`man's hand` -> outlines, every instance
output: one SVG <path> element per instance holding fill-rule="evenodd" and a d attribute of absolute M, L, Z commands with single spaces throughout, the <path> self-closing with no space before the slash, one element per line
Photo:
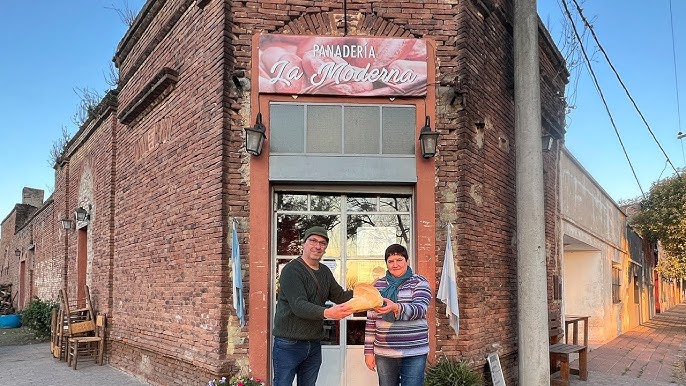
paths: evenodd
<path fill-rule="evenodd" d="M 339 320 L 344 318 L 352 314 L 354 310 L 350 306 L 342 304 L 338 304 L 340 305 L 335 305 L 331 307 L 324 310 L 324 318 Z"/>

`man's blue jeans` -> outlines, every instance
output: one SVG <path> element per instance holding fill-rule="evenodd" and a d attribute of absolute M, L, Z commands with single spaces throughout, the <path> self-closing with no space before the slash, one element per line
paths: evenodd
<path fill-rule="evenodd" d="M 297 374 L 297 386 L 315 386 L 322 360 L 321 349 L 321 343 L 318 341 L 301 341 L 275 337 L 272 354 L 274 375 L 273 386 L 292 386 L 294 378 Z"/>
<path fill-rule="evenodd" d="M 423 386 L 427 356 L 425 353 L 424 355 L 413 356 L 398 358 L 393 358 L 376 355 L 376 367 L 380 386 Z"/>

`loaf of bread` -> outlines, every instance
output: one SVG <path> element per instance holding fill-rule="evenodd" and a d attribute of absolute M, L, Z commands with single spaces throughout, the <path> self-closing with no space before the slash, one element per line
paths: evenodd
<path fill-rule="evenodd" d="M 383 299 L 379 291 L 375 287 L 370 284 L 364 283 L 360 283 L 355 286 L 353 290 L 353 298 L 343 304 L 350 306 L 355 312 L 366 311 L 383 305 Z"/>

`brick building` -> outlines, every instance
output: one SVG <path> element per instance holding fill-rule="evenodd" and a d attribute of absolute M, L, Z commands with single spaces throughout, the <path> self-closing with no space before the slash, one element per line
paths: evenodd
<path fill-rule="evenodd" d="M 204 384 L 209 379 L 238 371 L 269 379 L 270 333 L 278 273 L 283 264 L 297 256 L 297 242 L 303 229 L 314 222 L 326 225 L 332 237 L 325 260 L 344 287 L 373 279 L 374 268 L 383 267 L 383 248 L 398 241 L 411 250 L 413 270 L 427 277 L 436 293 L 447 237 L 451 238 L 455 255 L 461 321 L 459 336 L 449 327 L 443 303 L 433 301 L 430 314 L 431 360 L 444 355 L 471 360 L 486 373 L 485 355 L 498 351 L 508 384 L 517 384 L 517 300 L 512 4 L 511 0 L 342 2 L 302 0 L 221 1 L 209 0 L 149 0 L 119 45 L 114 60 L 119 70 L 119 87 L 106 96 L 93 117 L 75 135 L 56 165 L 55 194 L 23 219 L 19 205 L 2 223 L 2 247 L 6 269 L 0 273 L 0 282 L 18 283 L 26 275 L 12 251 L 18 249 L 34 260 L 31 283 L 22 292 L 51 299 L 63 285 L 73 299 L 83 299 L 83 287 L 89 284 L 96 309 L 109 315 L 108 363 L 156 384 Z M 321 384 L 368 384 L 376 376 L 364 368 L 359 334 L 365 318 L 356 317 L 328 324 Z M 543 131 L 563 140 L 565 64 L 543 26 L 539 23 Z M 558 180 L 560 141 L 544 157 L 546 240 L 550 309 L 559 311 L 561 301 L 552 289 L 560 276 Z M 232 306 L 231 229 L 235 222 L 239 233 L 247 322 L 242 328 Z M 266 127 L 266 142 L 260 156 L 246 153 L 244 127 L 254 125 L 259 113 Z M 423 158 L 417 139 L 427 120 L 440 135 L 436 157 Z M 339 63 L 342 57 L 355 68 L 342 67 L 336 79 L 315 80 L 316 61 Z M 401 74 L 394 80 L 369 72 L 359 75 L 366 63 Z M 311 77 L 298 79 L 294 63 Z M 78 222 L 73 217 L 78 209 L 87 215 Z M 68 230 L 60 225 L 61 219 L 73 220 Z"/>

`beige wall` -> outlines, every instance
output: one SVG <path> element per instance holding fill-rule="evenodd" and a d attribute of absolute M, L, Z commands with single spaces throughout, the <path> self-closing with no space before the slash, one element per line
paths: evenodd
<path fill-rule="evenodd" d="M 589 339 L 592 344 L 601 344 L 638 325 L 640 309 L 633 301 L 633 273 L 626 236 L 627 217 L 617 205 L 566 149 L 560 158 L 560 173 L 561 235 L 563 246 L 563 308 L 565 314 L 589 315 Z M 620 268 L 620 303 L 614 303 L 612 297 L 612 266 Z"/>

